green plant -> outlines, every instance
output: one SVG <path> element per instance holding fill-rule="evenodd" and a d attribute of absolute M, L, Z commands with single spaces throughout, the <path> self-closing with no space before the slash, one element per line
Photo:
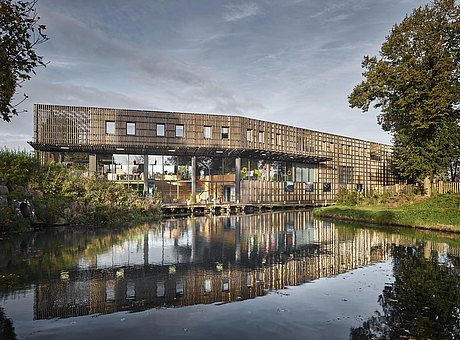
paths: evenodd
<path fill-rule="evenodd" d="M 15 189 L 9 192 L 8 199 L 33 199 L 36 213 L 40 220 L 47 224 L 54 224 L 58 222 L 67 222 L 73 224 L 116 224 L 149 219 L 156 219 L 160 214 L 159 197 L 149 198 L 140 197 L 137 191 L 130 187 L 95 176 L 67 169 L 60 164 L 52 163 L 42 166 L 35 157 L 24 152 L 15 152 L 4 150 L 0 152 L 0 175 Z M 25 230 L 13 217 L 12 211 L 9 207 L 6 212 L 1 214 L 0 223 L 16 230 Z M 10 232 L 5 226 L 0 231 Z"/>
<path fill-rule="evenodd" d="M 345 188 L 339 188 L 336 198 L 336 200 L 337 204 L 342 205 L 350 206 L 354 206 L 358 205 L 362 196 L 361 192 L 348 190 Z"/>
<path fill-rule="evenodd" d="M 0 152 L 0 179 L 21 186 L 25 186 L 39 176 L 41 172 L 41 166 L 39 160 L 31 154 L 24 151 L 13 151 L 6 149 L 2 149 Z"/>

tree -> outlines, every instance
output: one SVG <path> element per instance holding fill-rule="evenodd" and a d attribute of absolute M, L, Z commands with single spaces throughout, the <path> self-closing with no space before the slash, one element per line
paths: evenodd
<path fill-rule="evenodd" d="M 365 56 L 362 64 L 365 80 L 354 88 L 348 99 L 351 107 L 359 108 L 366 112 L 371 104 L 382 112 L 377 119 L 383 129 L 393 134 L 394 144 L 393 167 L 397 175 L 411 181 L 418 181 L 427 176 L 433 177 L 445 172 L 451 163 L 460 156 L 457 144 L 459 140 L 452 137 L 459 134 L 460 102 L 460 87 L 459 83 L 460 67 L 460 9 L 454 0 L 435 0 L 432 4 L 416 9 L 399 24 L 395 25 L 381 48 L 379 58 Z"/>
<path fill-rule="evenodd" d="M 31 78 L 31 73 L 35 74 L 34 69 L 39 65 L 45 66 L 42 57 L 37 55 L 34 48 L 48 39 L 44 33 L 45 25 L 38 24 L 39 18 L 37 15 L 35 7 L 37 0 L 30 1 L 0 0 L 0 113 L 3 120 L 9 122 L 13 116 L 18 114 L 17 107 L 21 103 L 28 97 L 25 94 L 23 99 L 14 104 L 14 97 L 16 90 L 20 87 L 23 82 Z"/>

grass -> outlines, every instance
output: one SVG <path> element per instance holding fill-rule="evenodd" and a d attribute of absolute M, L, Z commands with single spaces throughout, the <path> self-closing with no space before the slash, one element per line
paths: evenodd
<path fill-rule="evenodd" d="M 367 222 L 386 225 L 398 225 L 414 227 L 437 230 L 460 232 L 460 194 L 446 194 L 417 200 L 413 203 L 408 203 L 400 205 L 395 205 L 391 203 L 367 206 L 351 206 L 339 205 L 320 208 L 314 210 L 314 215 L 318 217 L 323 217 L 347 220 Z"/>

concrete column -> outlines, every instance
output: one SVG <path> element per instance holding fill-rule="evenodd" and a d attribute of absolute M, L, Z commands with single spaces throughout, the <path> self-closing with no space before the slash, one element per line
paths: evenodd
<path fill-rule="evenodd" d="M 90 154 L 89 157 L 89 171 L 92 172 L 97 173 L 98 169 L 97 168 L 97 155 L 95 154 Z"/>
<path fill-rule="evenodd" d="M 149 181 L 148 170 L 149 158 L 148 154 L 145 154 L 144 157 L 144 163 L 143 174 L 144 188 L 143 193 L 144 191 L 144 195 L 146 198 L 149 194 L 148 190 L 149 188 Z"/>
<path fill-rule="evenodd" d="M 192 160 L 191 158 L 192 164 L 191 183 L 191 189 L 192 199 L 191 203 L 195 204 L 196 202 L 196 173 L 197 161 L 196 156 L 192 156 Z"/>
<path fill-rule="evenodd" d="M 237 202 L 238 203 L 239 203 L 241 199 L 240 196 L 240 187 L 241 177 L 240 179 L 241 171 L 241 158 L 239 157 L 238 156 L 235 160 L 235 198 Z"/>

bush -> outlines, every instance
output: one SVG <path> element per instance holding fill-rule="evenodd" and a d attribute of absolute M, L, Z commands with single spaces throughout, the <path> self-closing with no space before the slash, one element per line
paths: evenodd
<path fill-rule="evenodd" d="M 341 205 L 350 206 L 355 206 L 359 204 L 362 196 L 361 192 L 348 190 L 345 188 L 339 188 L 336 198 L 336 200 L 337 204 Z"/>
<path fill-rule="evenodd" d="M 41 169 L 40 161 L 31 154 L 24 151 L 11 151 L 3 148 L 0 152 L 0 179 L 21 186 L 25 186 L 39 176 Z"/>
<path fill-rule="evenodd" d="M 64 223 L 79 224 L 90 224 L 121 223 L 156 218 L 160 215 L 160 209 L 159 200 L 155 198 L 145 198 L 139 197 L 138 192 L 131 188 L 93 175 L 86 175 L 80 171 L 73 172 L 56 163 L 52 163 L 42 166 L 34 156 L 25 152 L 14 152 L 6 150 L 0 150 L 0 178 L 7 182 L 9 187 L 13 188 L 7 196 L 10 203 L 14 199 L 32 199 L 37 215 L 41 222 L 48 224 Z M 14 213 L 8 206 L 5 212 L 0 212 L 0 225 L 10 225 L 23 231 L 24 227 L 14 220 Z"/>
<path fill-rule="evenodd" d="M 29 231 L 31 226 L 29 220 L 21 217 L 15 216 L 14 211 L 9 207 L 0 207 L 0 234 L 5 233 L 19 233 Z"/>
<path fill-rule="evenodd" d="M 396 194 L 392 191 L 388 191 L 381 194 L 376 191 L 369 191 L 365 193 L 360 192 L 356 191 L 351 191 L 344 188 L 340 188 L 337 195 L 337 204 L 345 206 L 355 206 L 359 205 L 364 206 L 380 205 L 397 206 L 404 205 L 412 203 L 417 200 L 418 196 L 411 192 L 407 193 Z"/>

